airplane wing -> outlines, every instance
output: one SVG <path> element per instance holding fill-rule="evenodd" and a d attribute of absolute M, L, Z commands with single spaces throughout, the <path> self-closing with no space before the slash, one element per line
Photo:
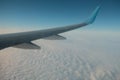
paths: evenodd
<path fill-rule="evenodd" d="M 0 37 L 0 49 L 2 49 L 13 46 L 18 48 L 31 49 L 39 49 L 40 47 L 33 43 L 31 41 L 42 38 L 47 39 L 53 40 L 56 39 L 63 40 L 61 39 L 66 39 L 66 38 L 59 35 L 61 33 L 76 29 L 82 27 L 93 23 L 94 22 L 97 15 L 100 9 L 100 6 L 96 7 L 96 8 L 90 17 L 85 22 L 78 24 L 61 27 L 59 27 L 48 29 L 35 31 L 23 32 L 17 33 L 5 34 L 1 34 Z"/>

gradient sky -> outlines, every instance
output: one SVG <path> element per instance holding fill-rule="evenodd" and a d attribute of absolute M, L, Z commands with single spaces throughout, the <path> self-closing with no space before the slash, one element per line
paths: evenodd
<path fill-rule="evenodd" d="M 49 27 L 58 27 L 67 25 L 74 24 L 82 22 L 87 19 L 92 12 L 98 4 L 99 4 L 100 0 L 0 0 L 0 28 L 26 28 L 31 29 L 29 28 L 36 29 L 37 29 Z M 81 29 L 92 30 L 109 30 L 120 31 L 120 0 L 103 0 L 102 5 L 102 7 L 98 16 L 94 24 L 91 25 L 83 28 Z"/>

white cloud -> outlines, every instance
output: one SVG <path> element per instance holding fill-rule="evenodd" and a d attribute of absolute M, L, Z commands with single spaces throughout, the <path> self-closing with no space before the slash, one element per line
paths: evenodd
<path fill-rule="evenodd" d="M 27 80 L 25 79 L 32 80 L 86 80 L 119 80 L 120 68 L 119 70 L 120 64 L 120 40 L 120 36 L 118 32 L 88 31 L 74 31 L 66 33 L 60 35 L 67 37 L 67 40 L 56 41 L 44 40 L 43 39 L 35 41 L 33 42 L 41 46 L 41 50 L 27 50 L 12 48 L 5 49 L 0 51 L 0 80 Z"/>

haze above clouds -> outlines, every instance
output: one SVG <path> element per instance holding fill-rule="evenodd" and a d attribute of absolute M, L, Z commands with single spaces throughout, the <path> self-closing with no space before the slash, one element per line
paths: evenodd
<path fill-rule="evenodd" d="M 77 30 L 70 32 L 62 34 L 60 34 L 68 38 L 66 39 L 68 40 L 61 40 L 57 41 L 53 40 L 51 41 L 42 39 L 34 41 L 33 42 L 41 46 L 41 50 L 26 50 L 14 48 L 8 48 L 0 51 L 0 80 L 120 80 L 120 68 L 120 37 L 119 32 L 97 31 L 78 31 Z"/>

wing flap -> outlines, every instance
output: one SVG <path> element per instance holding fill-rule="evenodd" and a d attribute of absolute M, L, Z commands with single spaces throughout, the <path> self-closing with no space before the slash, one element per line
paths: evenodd
<path fill-rule="evenodd" d="M 18 45 L 12 46 L 16 48 L 27 49 L 40 49 L 40 46 L 37 45 L 33 43 L 29 42 L 30 43 L 23 43 Z"/>
<path fill-rule="evenodd" d="M 43 38 L 43 39 L 50 40 L 65 40 L 66 38 L 62 36 L 58 35 L 54 35 L 47 37 Z"/>

